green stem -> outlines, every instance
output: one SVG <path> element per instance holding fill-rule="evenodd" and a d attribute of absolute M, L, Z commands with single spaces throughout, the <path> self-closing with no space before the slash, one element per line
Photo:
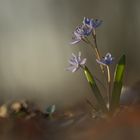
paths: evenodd
<path fill-rule="evenodd" d="M 101 60 L 101 56 L 98 48 L 97 45 L 96 33 L 94 29 L 92 33 L 92 35 L 94 40 L 95 48 L 94 46 L 91 42 L 91 40 L 90 42 L 86 36 L 86 43 L 87 43 L 94 49 L 96 57 L 98 60 Z M 104 68 L 101 64 L 100 67 L 103 74 L 104 72 Z"/>
<path fill-rule="evenodd" d="M 107 78 L 108 84 L 108 89 L 107 94 L 108 92 L 108 99 L 109 107 L 110 109 L 111 96 L 111 78 L 110 69 L 108 65 L 107 66 L 107 74 L 108 80 Z"/>
<path fill-rule="evenodd" d="M 94 79 L 101 84 L 105 91 L 107 89 L 103 83 L 100 81 L 102 80 L 100 80 L 94 76 Z"/>
<path fill-rule="evenodd" d="M 95 28 L 92 33 L 92 36 L 94 40 L 95 46 L 97 48 L 98 48 L 97 45 L 96 33 Z"/>
<path fill-rule="evenodd" d="M 94 48 L 94 46 L 88 38 L 87 37 L 81 40 L 85 41 L 84 42 L 91 46 L 92 50 L 93 48 L 95 52 L 95 55 L 96 59 L 101 60 L 100 54 L 99 51 L 97 47 L 97 42 Z M 100 66 L 102 73 L 104 73 L 104 69 L 102 65 L 100 65 Z"/>
<path fill-rule="evenodd" d="M 98 109 L 88 100 L 90 99 L 86 99 L 86 101 L 90 106 L 90 107 L 96 111 L 98 111 Z"/>

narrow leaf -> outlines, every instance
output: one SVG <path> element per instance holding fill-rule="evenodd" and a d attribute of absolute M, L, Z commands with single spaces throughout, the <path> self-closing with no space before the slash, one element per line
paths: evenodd
<path fill-rule="evenodd" d="M 100 93 L 98 86 L 97 86 L 95 81 L 92 75 L 88 69 L 89 68 L 85 67 L 84 70 L 85 75 L 88 82 L 94 94 L 95 98 L 96 98 L 98 103 L 101 108 L 102 111 L 107 112 L 107 109 L 106 104 L 101 94 Z"/>
<path fill-rule="evenodd" d="M 122 56 L 119 61 L 117 65 L 116 66 L 115 72 L 114 75 L 114 80 L 112 94 L 111 103 L 110 108 L 111 106 L 111 111 L 113 111 L 117 108 L 119 107 L 120 101 L 120 97 L 122 88 L 122 84 L 123 78 L 125 67 L 125 62 L 126 60 L 125 55 L 122 55 Z"/>

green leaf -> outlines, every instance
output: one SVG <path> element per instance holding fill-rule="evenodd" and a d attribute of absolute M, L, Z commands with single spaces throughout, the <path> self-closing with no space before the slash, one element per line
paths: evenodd
<path fill-rule="evenodd" d="M 107 112 L 107 109 L 106 104 L 101 94 L 100 95 L 100 91 L 97 85 L 96 84 L 96 83 L 92 75 L 86 66 L 85 65 L 84 71 L 86 78 L 94 94 L 95 98 L 96 98 L 99 105 L 102 111 Z"/>
<path fill-rule="evenodd" d="M 111 103 L 110 107 L 111 111 L 113 111 L 117 108 L 119 107 L 120 101 L 120 97 L 122 88 L 123 74 L 124 76 L 125 67 L 126 59 L 125 55 L 122 55 L 122 56 L 119 61 L 117 65 L 116 64 L 116 68 L 114 74 L 114 80 L 112 94 Z"/>

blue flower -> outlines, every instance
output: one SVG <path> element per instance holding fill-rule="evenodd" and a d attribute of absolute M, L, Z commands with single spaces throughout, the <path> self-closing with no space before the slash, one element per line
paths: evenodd
<path fill-rule="evenodd" d="M 84 67 L 87 59 L 86 58 L 82 59 L 81 58 L 81 52 L 79 52 L 77 57 L 76 55 L 72 53 L 72 56 L 70 60 L 68 61 L 70 65 L 67 69 L 68 70 L 72 72 L 76 72 L 80 67 Z"/>
<path fill-rule="evenodd" d="M 83 24 L 89 26 L 91 28 L 95 29 L 101 25 L 102 24 L 102 20 L 94 19 L 92 19 L 84 17 Z"/>
<path fill-rule="evenodd" d="M 112 63 L 114 59 L 110 53 L 108 53 L 104 56 L 106 57 L 102 57 L 104 58 L 100 60 L 96 59 L 97 63 L 98 63 L 105 66 L 112 64 Z"/>
<path fill-rule="evenodd" d="M 90 35 L 92 31 L 92 27 L 90 27 L 86 25 L 82 24 L 83 25 L 78 26 L 75 30 L 73 34 L 74 35 L 72 39 L 73 39 L 71 43 L 71 44 L 75 44 L 79 42 L 87 36 L 89 36 Z"/>
<path fill-rule="evenodd" d="M 93 20 L 95 19 L 92 19 L 84 17 L 83 24 L 77 27 L 73 33 L 72 41 L 71 44 L 75 44 L 78 43 L 83 39 L 91 34 L 93 30 L 101 25 L 102 21 L 97 19 Z"/>

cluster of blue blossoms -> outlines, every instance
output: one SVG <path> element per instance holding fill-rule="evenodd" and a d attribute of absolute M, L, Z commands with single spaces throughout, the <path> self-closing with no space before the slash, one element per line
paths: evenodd
<path fill-rule="evenodd" d="M 102 20 L 94 19 L 92 19 L 84 17 L 82 24 L 82 25 L 79 26 L 74 30 L 71 44 L 76 44 L 83 40 L 92 34 L 94 35 L 95 31 L 95 29 L 99 27 L 102 23 Z M 72 54 L 72 56 L 69 61 L 70 66 L 66 69 L 71 71 L 73 72 L 77 71 L 80 67 L 84 67 L 87 59 L 86 58 L 82 59 L 81 58 L 81 53 L 80 51 L 77 57 L 75 54 Z M 110 53 L 107 53 L 103 58 L 99 60 L 97 59 L 96 58 L 96 62 L 100 64 L 101 65 L 106 66 L 111 64 L 114 59 Z"/>

